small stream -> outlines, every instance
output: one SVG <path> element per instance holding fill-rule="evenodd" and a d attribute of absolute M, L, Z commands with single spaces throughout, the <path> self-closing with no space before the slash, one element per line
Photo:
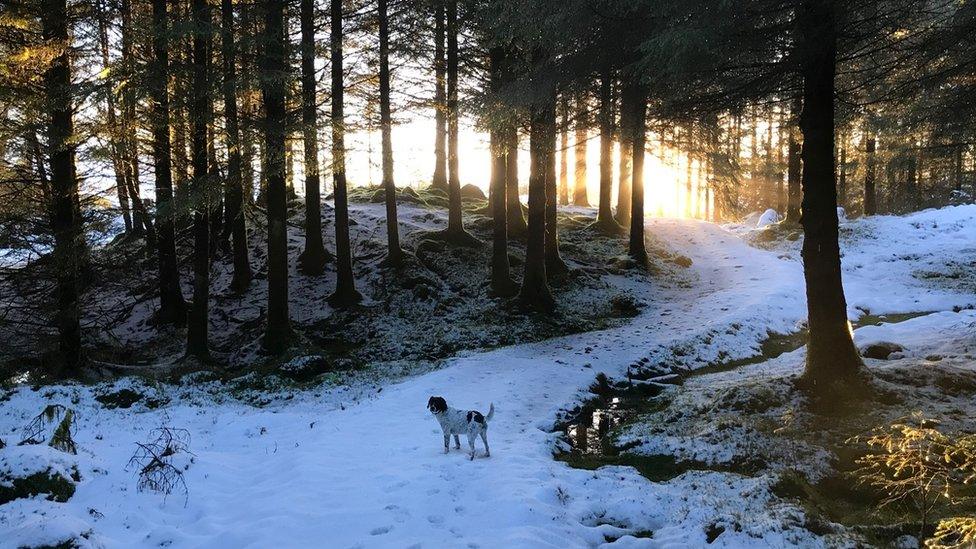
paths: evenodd
<path fill-rule="evenodd" d="M 806 344 L 807 330 L 803 330 L 789 334 L 771 334 L 761 345 L 761 353 L 748 358 L 714 364 L 682 374 L 657 375 L 649 378 L 635 375 L 625 380 L 612 380 L 601 374 L 590 387 L 592 397 L 563 415 L 553 430 L 560 432 L 569 449 L 555 453 L 555 458 L 577 468 L 593 469 L 606 465 L 631 465 L 646 477 L 656 481 L 670 479 L 690 469 L 715 469 L 715 467 L 689 462 L 679 462 L 671 455 L 644 455 L 629 453 L 630 446 L 615 446 L 612 434 L 616 428 L 634 421 L 640 416 L 664 409 L 667 405 L 667 397 L 662 395 L 667 389 L 681 384 L 685 378 L 730 370 L 772 359 L 800 348 Z M 853 324 L 855 328 L 883 323 L 899 323 L 932 313 L 922 312 L 884 315 L 865 314 Z"/>

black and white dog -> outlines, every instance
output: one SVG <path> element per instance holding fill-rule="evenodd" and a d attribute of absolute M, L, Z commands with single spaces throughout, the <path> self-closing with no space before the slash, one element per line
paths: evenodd
<path fill-rule="evenodd" d="M 444 439 L 444 452 L 448 454 L 450 435 L 454 436 L 456 448 L 460 450 L 459 434 L 467 434 L 470 451 L 470 459 L 473 460 L 475 455 L 475 438 L 480 436 L 484 444 L 486 452 L 486 457 L 490 457 L 490 453 L 487 440 L 487 427 L 494 414 L 494 408 L 492 403 L 486 417 L 477 411 L 466 411 L 448 407 L 445 399 L 438 396 L 431 396 L 428 402 L 427 408 L 435 417 L 442 428 Z"/>

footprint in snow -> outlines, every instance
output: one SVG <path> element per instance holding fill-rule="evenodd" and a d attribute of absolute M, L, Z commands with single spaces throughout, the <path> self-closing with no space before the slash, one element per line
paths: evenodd
<path fill-rule="evenodd" d="M 390 511 L 397 522 L 402 523 L 410 518 L 410 513 L 408 510 L 400 508 L 399 506 L 394 504 L 390 504 L 385 507 L 384 510 Z"/>
<path fill-rule="evenodd" d="M 444 520 L 445 520 L 443 516 L 437 515 L 429 515 L 427 518 L 428 522 L 429 522 L 434 525 L 438 525 L 443 524 Z"/>
<path fill-rule="evenodd" d="M 370 531 L 370 535 L 376 536 L 377 535 L 381 535 L 389 533 L 392 529 L 392 526 L 384 526 L 378 527 Z"/>
<path fill-rule="evenodd" d="M 402 481 L 395 483 L 384 488 L 385 492 L 391 492 L 396 491 L 408 485 L 410 481 Z"/>

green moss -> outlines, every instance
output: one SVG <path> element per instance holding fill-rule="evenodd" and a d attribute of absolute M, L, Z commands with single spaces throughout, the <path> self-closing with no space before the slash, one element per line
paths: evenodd
<path fill-rule="evenodd" d="M 867 313 L 863 315 L 856 321 L 852 323 L 855 328 L 871 325 L 879 325 L 883 323 L 893 324 L 932 314 L 932 311 L 926 312 L 899 313 L 887 314 L 878 315 Z"/>
<path fill-rule="evenodd" d="M 121 390 L 96 396 L 95 399 L 99 402 L 106 408 L 111 409 L 120 408 L 125 409 L 129 408 L 134 404 L 142 399 L 143 395 L 129 388 L 123 388 Z"/>
<path fill-rule="evenodd" d="M 77 549 L 81 547 L 76 540 L 72 539 L 68 539 L 52 545 L 47 545 L 37 546 L 31 549 Z"/>
<path fill-rule="evenodd" d="M 58 473 L 51 475 L 50 470 L 35 473 L 30 476 L 10 479 L 6 481 L 10 486 L 0 485 L 0 506 L 16 499 L 32 497 L 39 494 L 48 494 L 47 499 L 51 501 L 66 502 L 72 497 L 75 491 L 74 483 Z M 75 471 L 72 476 L 80 479 L 80 475 Z"/>

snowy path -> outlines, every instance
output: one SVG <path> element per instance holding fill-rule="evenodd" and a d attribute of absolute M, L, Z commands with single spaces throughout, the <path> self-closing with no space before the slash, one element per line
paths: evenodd
<path fill-rule="evenodd" d="M 702 280 L 676 306 L 663 299 L 627 328 L 574 336 L 457 359 L 450 367 L 385 389 L 375 400 L 347 409 L 319 414 L 288 409 L 231 417 L 215 417 L 210 439 L 228 441 L 259 425 L 274 424 L 253 449 L 259 454 L 239 454 L 232 460 L 221 450 L 199 452 L 188 483 L 214 485 L 205 498 L 193 497 L 189 509 L 167 508 L 167 522 L 180 525 L 180 531 L 157 532 L 152 538 L 159 543 L 171 535 L 188 544 L 265 547 L 282 543 L 309 546 L 328 542 L 329 546 L 473 546 L 490 547 L 586 545 L 603 540 L 602 534 L 579 523 L 556 496 L 559 485 L 574 498 L 572 486 L 589 474 L 552 461 L 550 428 L 556 411 L 575 399 L 579 388 L 589 385 L 599 370 L 615 375 L 646 354 L 652 343 L 666 343 L 701 331 L 711 323 L 728 324 L 722 317 L 737 316 L 730 304 L 742 302 L 733 290 L 778 279 L 783 262 L 762 254 L 759 259 L 770 262 L 759 280 L 734 266 L 757 261 L 756 252 L 731 238 L 723 238 L 718 228 L 706 224 L 660 222 L 653 229 L 657 235 L 692 255 Z M 463 449 L 443 456 L 439 427 L 424 407 L 430 395 L 444 395 L 452 405 L 486 410 L 493 400 L 498 411 L 490 429 L 491 458 L 468 461 Z M 262 456 L 273 440 L 278 450 Z M 725 303 L 730 310 L 715 317 Z M 661 511 L 647 508 L 650 518 Z M 194 478 L 207 471 L 208 479 Z"/>
<path fill-rule="evenodd" d="M 608 467 L 595 472 L 573 469 L 552 459 L 553 435 L 548 432 L 558 411 L 578 399 L 599 371 L 617 376 L 638 359 L 665 360 L 675 348 L 686 361 L 688 351 L 705 361 L 751 355 L 768 330 L 789 331 L 805 313 L 800 266 L 796 259 L 750 247 L 738 237 L 717 226 L 691 221 L 653 220 L 648 231 L 694 261 L 691 287 L 662 289 L 634 321 L 623 327 L 460 357 L 441 370 L 384 388 L 375 398 L 342 409 L 306 394 L 287 404 L 258 409 L 237 405 L 199 407 L 183 404 L 137 414 L 95 409 L 79 425 L 78 445 L 91 452 L 78 459 L 84 480 L 72 500 L 52 511 L 48 502 L 20 500 L 6 506 L 0 518 L 0 539 L 37 541 L 91 529 L 93 546 L 248 547 L 581 547 L 601 545 L 606 536 L 619 539 L 613 546 L 704 546 L 706 527 L 717 517 L 742 514 L 743 531 L 723 533 L 715 545 L 780 546 L 787 543 L 820 544 L 807 530 L 780 525 L 803 522 L 792 508 L 769 506 L 769 494 L 759 480 L 705 472 L 688 473 L 667 483 L 650 483 L 628 468 Z M 121 470 L 136 441 L 162 422 L 191 430 L 196 458 L 185 477 L 191 493 L 186 508 L 177 496 L 164 504 L 158 495 L 135 493 L 133 473 Z M 493 401 L 497 412 L 488 432 L 493 457 L 469 462 L 463 450 L 444 455 L 439 427 L 424 407 L 430 395 L 443 395 L 453 406 L 486 410 Z M 37 409 L 37 396 L 20 390 L 11 401 L 27 417 Z M 629 537 L 625 533 L 653 530 L 653 539 Z M 776 529 L 766 518 L 778 516 Z"/>

